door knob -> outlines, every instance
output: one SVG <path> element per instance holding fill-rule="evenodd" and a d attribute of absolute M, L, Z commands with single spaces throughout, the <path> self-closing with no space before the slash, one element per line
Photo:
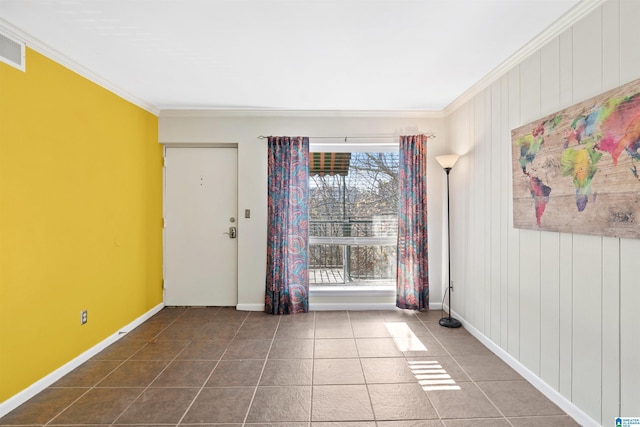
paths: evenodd
<path fill-rule="evenodd" d="M 222 233 L 225 234 L 229 235 L 229 238 L 233 239 L 237 237 L 237 231 L 236 227 L 229 227 L 229 231 L 227 232 Z"/>

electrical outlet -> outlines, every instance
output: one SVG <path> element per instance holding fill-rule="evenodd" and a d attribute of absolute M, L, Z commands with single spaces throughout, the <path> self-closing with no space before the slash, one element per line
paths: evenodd
<path fill-rule="evenodd" d="M 81 310 L 81 325 L 83 325 L 87 323 L 87 310 L 83 310 L 82 312 Z"/>

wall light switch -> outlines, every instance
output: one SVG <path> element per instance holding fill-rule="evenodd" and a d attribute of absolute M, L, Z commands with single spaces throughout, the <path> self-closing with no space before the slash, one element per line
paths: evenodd
<path fill-rule="evenodd" d="M 244 217 L 246 218 L 250 218 L 251 213 L 250 209 L 245 209 L 245 212 Z"/>

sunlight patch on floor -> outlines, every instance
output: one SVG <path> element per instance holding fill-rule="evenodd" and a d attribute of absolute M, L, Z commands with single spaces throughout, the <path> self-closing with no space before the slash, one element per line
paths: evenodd
<path fill-rule="evenodd" d="M 422 361 L 408 361 L 410 369 L 418 382 L 422 387 L 424 391 L 449 390 L 459 390 L 461 389 L 442 366 L 437 361 L 431 360 L 426 360 Z M 413 351 L 424 352 L 428 352 L 427 348 L 405 322 L 386 322 L 385 324 L 387 329 L 391 335 L 398 349 L 403 352 Z"/>
<path fill-rule="evenodd" d="M 430 360 L 426 361 L 408 361 L 409 365 L 414 375 L 422 387 L 424 391 L 449 390 L 460 390 L 460 386 L 456 385 L 456 383 L 441 365 L 436 361 Z"/>
<path fill-rule="evenodd" d="M 408 351 L 427 351 L 427 348 L 413 332 L 405 322 L 387 322 L 385 324 L 387 329 L 393 338 L 398 349 L 403 352 Z"/>

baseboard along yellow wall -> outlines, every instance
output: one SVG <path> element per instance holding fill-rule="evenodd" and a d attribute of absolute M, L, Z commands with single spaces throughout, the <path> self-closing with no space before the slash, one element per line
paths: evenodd
<path fill-rule="evenodd" d="M 0 62 L 0 403 L 13 396 L 106 338 L 162 301 L 162 150 L 158 142 L 158 120 L 156 116 L 126 101 L 33 50 L 27 49 L 26 73 Z M 88 310 L 88 323 L 80 325 L 81 310 Z"/>

